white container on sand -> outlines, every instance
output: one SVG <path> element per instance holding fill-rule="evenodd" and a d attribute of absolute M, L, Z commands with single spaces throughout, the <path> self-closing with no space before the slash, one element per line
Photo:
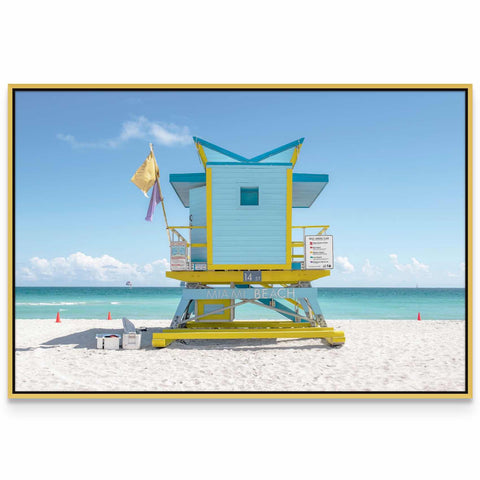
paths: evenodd
<path fill-rule="evenodd" d="M 129 332 L 131 333 L 125 333 L 123 334 L 122 343 L 122 348 L 125 349 L 140 349 L 141 343 L 141 333 L 133 333 Z"/>
<path fill-rule="evenodd" d="M 96 334 L 97 345 L 97 349 L 119 350 L 120 346 L 120 336 L 113 334 Z"/>

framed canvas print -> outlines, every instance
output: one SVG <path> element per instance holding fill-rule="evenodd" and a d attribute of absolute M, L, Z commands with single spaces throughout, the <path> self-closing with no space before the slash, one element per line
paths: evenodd
<path fill-rule="evenodd" d="M 10 85 L 9 90 L 9 396 L 17 398 L 472 398 L 471 222 L 472 202 L 472 85 Z"/>

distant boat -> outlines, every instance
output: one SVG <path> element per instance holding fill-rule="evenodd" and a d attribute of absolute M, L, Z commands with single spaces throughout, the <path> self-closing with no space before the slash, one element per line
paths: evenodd
<path fill-rule="evenodd" d="M 131 281 L 127 281 L 125 285 L 131 288 L 133 287 L 133 283 Z"/>

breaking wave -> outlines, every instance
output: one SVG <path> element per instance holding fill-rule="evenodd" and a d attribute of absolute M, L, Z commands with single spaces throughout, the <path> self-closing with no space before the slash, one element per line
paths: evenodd
<path fill-rule="evenodd" d="M 37 302 L 39 303 L 31 302 L 17 302 L 16 305 L 20 305 L 41 306 L 49 306 L 70 305 L 82 305 L 87 303 L 85 302 Z"/>

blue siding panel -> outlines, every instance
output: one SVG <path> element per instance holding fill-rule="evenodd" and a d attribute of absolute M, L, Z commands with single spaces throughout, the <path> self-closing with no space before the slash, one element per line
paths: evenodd
<path fill-rule="evenodd" d="M 189 195 L 190 212 L 191 226 L 206 226 L 206 187 L 198 187 L 190 190 Z M 207 262 L 207 248 L 191 248 L 191 262 Z M 191 237 L 192 243 L 206 243 L 207 240 L 206 229 L 192 229 Z"/>
<path fill-rule="evenodd" d="M 213 248 L 213 263 L 218 265 L 227 264 L 286 264 L 286 166 L 276 166 L 216 165 L 212 168 L 212 226 Z M 240 206 L 240 191 L 241 187 L 259 187 L 259 206 Z"/>

